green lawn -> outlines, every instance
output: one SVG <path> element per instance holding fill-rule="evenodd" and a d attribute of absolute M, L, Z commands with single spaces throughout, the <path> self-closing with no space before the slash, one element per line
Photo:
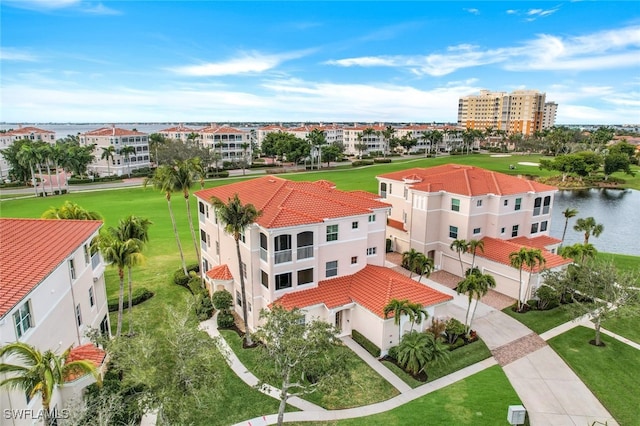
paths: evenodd
<path fill-rule="evenodd" d="M 533 310 L 523 313 L 514 312 L 510 306 L 501 311 L 519 321 L 538 334 L 543 333 L 553 328 L 576 318 L 576 314 L 570 310 L 571 305 L 562 305 L 558 307 L 550 310 L 543 311 Z"/>
<path fill-rule="evenodd" d="M 640 322 L 637 316 L 627 316 L 625 317 L 612 318 L 605 321 L 602 325 L 602 327 L 624 337 L 628 338 L 636 343 L 640 344 Z"/>
<path fill-rule="evenodd" d="M 522 404 L 501 368 L 495 365 L 481 372 L 387 412 L 370 416 L 340 421 L 339 425 L 396 425 L 400 426 L 409 425 L 461 425 L 486 426 L 509 425 L 506 419 L 508 406 Z"/>
<path fill-rule="evenodd" d="M 547 342 L 560 355 L 603 404 L 617 421 L 623 426 L 640 425 L 640 418 L 637 411 L 640 406 L 640 384 L 638 380 L 640 376 L 640 351 L 605 335 L 601 336 L 606 347 L 595 347 L 587 342 L 595 337 L 593 330 L 580 326 L 551 339 Z"/>
<path fill-rule="evenodd" d="M 450 352 L 450 357 L 448 362 L 427 367 L 428 378 L 427 382 L 431 382 L 461 369 L 481 361 L 491 356 L 491 352 L 482 340 L 478 340 L 472 344 L 464 346 Z M 388 361 L 382 361 L 384 365 L 392 371 L 406 383 L 413 388 L 426 384 L 417 380 L 396 365 Z"/>
<path fill-rule="evenodd" d="M 352 384 L 328 394 L 323 394 L 316 392 L 302 397 L 309 401 L 328 409 L 341 409 L 367 405 L 386 400 L 398 395 L 398 391 L 345 346 L 337 349 L 348 352 L 348 369 L 351 373 Z M 263 364 L 262 353 L 254 349 L 243 349 L 241 339 L 236 332 L 227 330 L 220 330 L 222 335 L 248 370 L 258 375 L 260 370 L 259 365 Z M 270 383 L 276 387 L 280 387 L 278 383 Z"/>
<path fill-rule="evenodd" d="M 640 271 L 640 257 L 636 256 L 628 255 L 617 254 L 607 253 L 598 253 L 596 258 L 603 260 L 612 261 L 616 267 L 618 269 L 626 271 Z"/>

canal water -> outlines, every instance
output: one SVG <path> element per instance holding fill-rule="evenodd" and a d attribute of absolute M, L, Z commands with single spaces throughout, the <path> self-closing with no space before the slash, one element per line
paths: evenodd
<path fill-rule="evenodd" d="M 640 256 L 640 190 L 587 189 L 583 190 L 559 191 L 555 196 L 552 216 L 551 235 L 561 239 L 565 220 L 562 212 L 567 208 L 572 208 L 578 210 L 578 214 L 570 219 L 564 245 L 570 245 L 576 243 L 581 243 L 585 240 L 583 233 L 572 230 L 577 219 L 592 216 L 599 223 L 604 225 L 604 232 L 597 238 L 591 236 L 589 240 L 599 252 L 605 252 Z"/>

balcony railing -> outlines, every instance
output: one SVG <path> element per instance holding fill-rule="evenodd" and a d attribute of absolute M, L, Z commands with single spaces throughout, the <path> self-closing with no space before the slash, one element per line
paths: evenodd
<path fill-rule="evenodd" d="M 101 258 L 99 252 L 94 253 L 91 258 L 92 269 L 95 270 L 102 264 Z"/>
<path fill-rule="evenodd" d="M 297 258 L 298 260 L 302 259 L 311 258 L 315 255 L 313 253 L 314 249 L 313 246 L 307 246 L 305 247 L 299 247 L 297 250 Z"/>
<path fill-rule="evenodd" d="M 260 248 L 260 259 L 266 262 L 267 260 L 268 262 L 268 253 L 266 249 L 262 248 Z"/>
<path fill-rule="evenodd" d="M 276 264 L 281 263 L 288 262 L 292 260 L 292 251 L 293 250 L 289 249 L 287 250 L 283 250 L 275 252 L 274 261 Z"/>

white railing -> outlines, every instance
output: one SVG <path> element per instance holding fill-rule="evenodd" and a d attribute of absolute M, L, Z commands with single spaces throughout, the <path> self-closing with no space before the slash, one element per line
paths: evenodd
<path fill-rule="evenodd" d="M 281 263 L 288 262 L 292 260 L 292 251 L 293 250 L 289 249 L 288 250 L 284 250 L 275 252 L 274 261 L 276 264 Z"/>
<path fill-rule="evenodd" d="M 297 259 L 300 260 L 300 259 L 313 258 L 314 254 L 314 247 L 312 246 L 307 246 L 303 247 L 299 247 L 297 250 Z"/>

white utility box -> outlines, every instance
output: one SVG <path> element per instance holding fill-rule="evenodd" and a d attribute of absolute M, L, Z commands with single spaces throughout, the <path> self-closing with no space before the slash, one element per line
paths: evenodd
<path fill-rule="evenodd" d="M 520 405 L 510 405 L 508 408 L 508 414 L 507 419 L 510 425 L 521 425 L 525 423 L 526 410 L 524 406 Z"/>

